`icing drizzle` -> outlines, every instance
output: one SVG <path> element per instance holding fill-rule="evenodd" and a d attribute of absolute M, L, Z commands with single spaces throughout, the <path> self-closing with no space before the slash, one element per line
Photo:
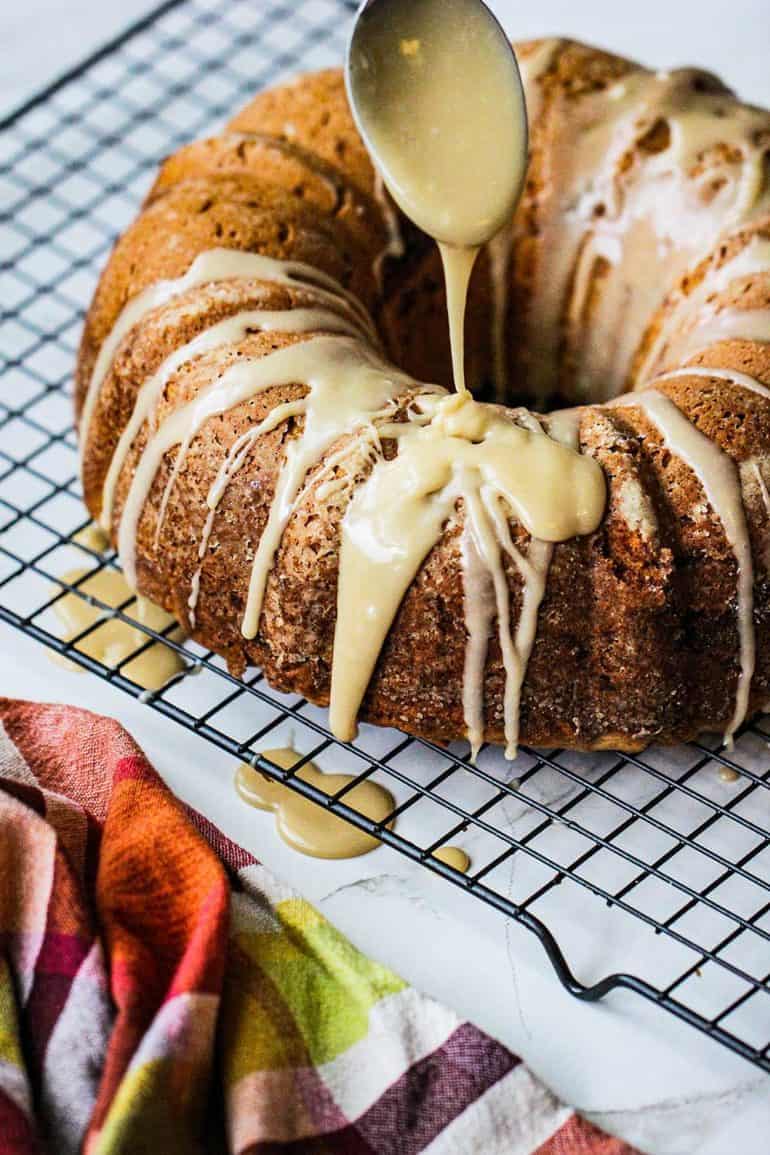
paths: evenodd
<path fill-rule="evenodd" d="M 84 400 L 80 422 L 79 437 L 82 452 L 85 447 L 96 400 L 122 340 L 148 313 L 189 290 L 210 282 L 239 278 L 255 278 L 286 285 L 306 284 L 315 287 L 317 301 L 338 307 L 341 300 L 375 343 L 377 336 L 371 318 L 356 297 L 345 290 L 331 277 L 319 270 L 299 262 L 278 260 L 259 254 L 232 249 L 216 248 L 198 254 L 184 275 L 178 278 L 155 282 L 129 300 L 99 349 Z"/>
<path fill-rule="evenodd" d="M 738 570 L 737 589 L 737 617 L 739 640 L 739 673 L 734 712 L 725 734 L 725 744 L 732 745 L 734 734 L 746 718 L 756 657 L 756 648 L 753 618 L 753 566 L 751 546 L 745 514 L 739 472 L 731 458 L 697 428 L 666 395 L 653 389 L 627 395 L 612 404 L 638 407 L 658 429 L 667 448 L 687 465 L 699 480 L 709 503 L 722 524 L 728 542 L 735 556 Z M 683 370 L 659 379 L 659 383 L 672 377 L 691 375 L 691 370 Z M 713 375 L 714 371 L 705 368 L 702 375 Z M 728 379 L 735 380 L 736 375 L 731 373 Z"/>

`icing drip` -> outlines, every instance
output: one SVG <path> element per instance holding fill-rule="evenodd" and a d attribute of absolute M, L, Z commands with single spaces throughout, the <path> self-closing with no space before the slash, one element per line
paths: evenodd
<path fill-rule="evenodd" d="M 539 82 L 544 75 L 550 71 L 556 61 L 564 41 L 558 38 L 548 38 L 539 42 L 536 48 L 526 56 L 518 56 L 519 68 L 524 86 L 528 119 L 530 127 L 538 121 L 542 107 L 542 90 Z"/>
<path fill-rule="evenodd" d="M 756 461 L 752 463 L 755 475 L 766 513 L 770 521 L 770 494 L 761 469 L 760 463 Z"/>
<path fill-rule="evenodd" d="M 304 428 L 301 438 L 289 442 L 268 517 L 255 554 L 250 580 L 242 631 L 245 638 L 253 638 L 257 633 L 266 583 L 284 531 L 307 475 L 336 441 L 389 414 L 387 405 L 415 383 L 379 359 L 362 344 L 341 340 L 317 338 L 311 343 L 292 347 L 294 372 L 293 380 L 306 382 L 310 389 L 304 401 Z"/>
<path fill-rule="evenodd" d="M 666 75 L 635 71 L 601 92 L 584 95 L 575 107 L 569 135 L 560 140 L 559 167 L 551 173 L 556 186 L 541 231 L 540 275 L 531 301 L 528 343 L 535 354 L 532 387 L 541 398 L 552 389 L 562 359 L 580 395 L 608 398 L 622 389 L 648 319 L 660 305 L 665 291 L 697 260 L 708 254 L 727 227 L 737 227 L 770 205 L 770 192 L 764 187 L 762 133 L 767 131 L 767 113 L 742 106 L 704 74 L 682 69 Z M 739 159 L 731 163 L 723 156 L 725 143 Z"/>
<path fill-rule="evenodd" d="M 174 412 L 163 424 L 147 445 L 138 464 L 125 502 L 118 533 L 118 552 L 123 570 L 130 585 L 136 586 L 136 536 L 139 520 L 156 474 L 164 455 L 176 445 L 180 446 L 172 475 L 172 484 L 178 474 L 187 451 L 196 433 L 208 418 L 226 412 L 235 405 L 274 385 L 264 372 L 260 373 L 255 368 L 260 362 L 237 365 L 220 379 L 221 390 L 207 389 L 192 402 Z M 291 405 L 277 406 L 261 424 L 260 433 L 269 432 L 284 420 L 299 413 L 302 405 L 298 402 Z M 162 521 L 171 487 L 167 484 L 159 516 Z"/>
<path fill-rule="evenodd" d="M 405 254 L 405 246 L 402 234 L 398 213 L 388 194 L 381 172 L 375 168 L 374 181 L 374 196 L 380 208 L 387 235 L 387 242 L 385 246 L 375 259 L 373 267 L 374 277 L 381 293 L 384 285 L 384 267 L 387 259 L 400 259 Z"/>
<path fill-rule="evenodd" d="M 171 378 L 183 365 L 208 352 L 242 341 L 250 331 L 278 331 L 286 333 L 308 333 L 315 330 L 346 333 L 352 336 L 360 332 L 354 324 L 330 309 L 312 308 L 298 308 L 291 310 L 248 310 L 240 312 L 211 326 L 169 355 L 154 374 L 142 384 L 138 392 L 131 416 L 122 433 L 114 453 L 104 482 L 100 523 L 103 529 L 110 532 L 115 491 L 123 467 L 132 445 L 146 420 L 150 417 Z"/>
<path fill-rule="evenodd" d="M 207 553 L 217 511 L 221 500 L 229 484 L 245 463 L 259 438 L 277 427 L 282 422 L 305 412 L 304 400 L 277 405 L 263 421 L 252 427 L 234 441 L 220 467 L 207 495 L 207 514 L 198 549 L 198 565 L 191 580 L 191 587 L 188 603 L 190 626 L 195 627 L 195 613 L 199 596 L 202 565 Z M 176 464 L 165 489 L 159 513 L 154 543 L 157 548 L 171 490 L 178 474 Z"/>
<path fill-rule="evenodd" d="M 670 309 L 664 318 L 659 332 L 635 374 L 636 379 L 641 385 L 655 373 L 661 360 L 670 361 L 678 347 L 671 344 L 677 337 L 692 348 L 692 343 L 699 341 L 700 326 L 703 321 L 707 326 L 714 315 L 708 304 L 709 300 L 724 292 L 732 283 L 742 278 L 753 277 L 766 273 L 770 265 L 770 241 L 755 234 L 740 251 L 718 268 L 711 267 L 697 286 Z M 767 329 L 762 339 L 768 340 Z"/>
<path fill-rule="evenodd" d="M 453 478 L 448 479 L 443 465 L 425 457 L 421 464 L 413 438 L 406 438 L 395 460 L 380 463 L 355 493 L 343 520 L 339 567 L 330 710 L 330 726 L 336 737 L 349 742 L 356 735 L 356 717 L 383 645 L 404 595 L 453 512 L 461 491 Z"/>
<path fill-rule="evenodd" d="M 523 684 L 537 632 L 538 612 L 546 589 L 547 577 L 553 555 L 553 544 L 532 537 L 526 557 L 514 546 L 509 527 L 498 502 L 489 506 L 489 510 L 500 544 L 517 568 L 522 581 L 521 602 L 513 649 L 505 665 L 506 679 L 504 706 L 506 757 L 512 759 L 516 757 L 518 745 L 520 724 L 520 701 Z M 510 623 L 498 617 L 499 629 L 510 629 Z"/>
<path fill-rule="evenodd" d="M 299 262 L 276 260 L 259 254 L 224 248 L 208 250 L 198 255 L 182 277 L 156 282 L 129 300 L 100 348 L 85 397 L 80 422 L 79 438 L 82 452 L 86 442 L 95 403 L 122 339 L 147 313 L 195 287 L 211 282 L 236 278 L 259 278 L 278 284 L 311 286 L 318 302 L 339 309 L 340 300 L 344 301 L 361 328 L 376 342 L 377 338 L 371 318 L 356 297 L 344 290 L 335 280 L 319 270 Z"/>
<path fill-rule="evenodd" d="M 483 661 L 492 613 L 497 613 L 506 670 L 506 740 L 511 750 L 517 739 L 517 705 L 525 660 L 510 641 L 510 614 L 506 578 L 499 551 L 504 548 L 517 558 L 508 534 L 500 544 L 501 515 L 495 509 L 501 500 L 532 536 L 552 543 L 595 529 L 603 513 L 605 497 L 604 479 L 600 466 L 549 437 L 529 415 L 520 415 L 531 427 L 523 428 L 492 409 L 461 395 L 423 399 L 423 409 L 431 414 L 429 423 L 387 427 L 399 438 L 399 454 L 390 461 L 380 461 L 355 493 L 342 524 L 335 637 L 332 672 L 331 724 L 336 735 L 349 741 L 355 733 L 358 710 L 403 597 L 462 499 L 467 525 L 462 548 L 469 568 L 465 584 L 472 596 L 465 602 L 470 638 L 463 694 L 466 724 L 472 744 L 477 747 L 483 730 L 480 702 L 483 691 Z M 532 607 L 543 597 L 533 576 L 521 637 L 527 654 L 534 636 Z M 489 576 L 490 604 L 477 579 L 477 558 Z M 542 574 L 547 559 L 542 556 L 532 563 L 532 573 Z"/>
<path fill-rule="evenodd" d="M 109 540 L 107 536 L 99 526 L 92 522 L 85 526 L 72 537 L 73 542 L 83 546 L 91 552 L 102 554 L 106 552 L 109 546 Z"/>
<path fill-rule="evenodd" d="M 505 756 L 510 759 L 516 758 L 520 723 L 520 702 L 521 692 L 537 630 L 538 611 L 544 594 L 553 551 L 553 543 L 531 537 L 526 556 L 513 544 L 503 497 L 493 487 L 482 486 L 477 495 L 467 483 L 463 488 L 466 518 L 463 544 L 465 618 L 468 634 L 463 691 L 464 710 L 473 761 L 478 754 L 484 735 L 484 672 L 491 624 L 496 620 L 505 677 L 503 704 L 504 714 Z M 572 450 L 577 450 L 580 410 L 555 413 L 549 424 L 549 435 Z M 521 601 L 515 637 L 511 635 L 511 612 L 508 580 L 503 561 L 504 553 L 514 563 L 521 581 Z M 541 428 L 535 415 L 520 410 L 519 421 L 537 433 Z"/>
<path fill-rule="evenodd" d="M 479 522 L 487 528 L 488 520 L 476 493 L 470 494 L 467 484 L 463 488 L 466 520 L 462 540 L 462 554 L 464 589 L 464 617 L 467 634 L 463 676 L 463 711 L 467 736 L 471 750 L 471 760 L 475 762 L 484 739 L 485 728 L 484 709 L 484 679 L 489 638 L 496 614 L 496 589 L 491 578 L 489 558 L 484 554 L 486 542 L 480 541 Z M 510 640 L 510 631 L 503 628 L 508 619 L 500 617 L 501 633 Z M 507 602 L 507 580 L 505 593 Z"/>
<path fill-rule="evenodd" d="M 307 383 L 310 388 L 307 397 L 276 406 L 253 433 L 255 438 L 275 428 L 289 417 L 305 414 L 305 428 L 299 449 L 290 442 L 267 524 L 256 554 L 244 627 L 252 638 L 257 628 L 262 589 L 294 497 L 306 473 L 334 441 L 369 420 L 385 402 L 407 388 L 411 382 L 379 359 L 378 355 L 360 342 L 346 337 L 319 336 L 284 347 L 258 359 L 244 359 L 232 365 L 195 398 L 169 415 L 148 443 L 137 466 L 124 507 L 118 535 L 118 550 L 128 582 L 136 585 L 136 533 L 141 513 L 164 454 L 176 446 L 180 446 L 159 516 L 161 523 L 171 488 L 193 440 L 207 419 L 221 414 L 271 388 Z"/>
<path fill-rule="evenodd" d="M 540 602 L 544 587 L 543 574 L 513 546 L 506 517 L 496 494 L 483 487 L 478 493 L 469 485 L 463 490 L 470 550 L 464 547 L 466 604 L 466 623 L 469 634 L 468 654 L 472 660 L 467 662 L 464 686 L 464 706 L 472 759 L 476 758 L 484 736 L 484 671 L 491 623 L 496 619 L 505 677 L 504 708 L 504 729 L 507 758 L 516 758 L 519 724 L 519 699 L 532 640 L 512 636 L 509 586 L 502 555 L 503 551 L 515 562 L 522 579 L 522 608 L 519 625 L 527 632 L 533 614 L 527 601 Z M 532 539 L 535 554 L 542 547 L 550 562 L 551 545 Z"/>
<path fill-rule="evenodd" d="M 503 402 L 508 394 L 508 363 L 506 341 L 506 324 L 508 311 L 510 266 L 513 241 L 512 227 L 508 224 L 486 245 L 489 259 L 492 296 L 491 339 L 493 362 L 492 366 L 494 393 L 496 400 Z"/>
<path fill-rule="evenodd" d="M 731 458 L 697 428 L 667 396 L 655 390 L 648 390 L 618 399 L 613 405 L 638 407 L 658 429 L 667 448 L 687 465 L 699 480 L 709 503 L 722 524 L 728 542 L 735 555 L 738 570 L 737 591 L 737 607 L 740 665 L 734 712 L 725 734 L 725 744 L 731 747 L 734 734 L 746 717 L 755 662 L 756 645 L 753 618 L 753 562 L 738 470 Z M 676 375 L 690 374 L 690 369 Z"/>
<path fill-rule="evenodd" d="M 384 426 L 372 424 L 363 427 L 358 433 L 355 441 L 352 446 L 346 445 L 326 458 L 324 465 L 314 477 L 316 495 L 319 501 L 331 504 L 337 502 L 340 495 L 347 493 L 351 488 L 360 472 L 371 468 L 382 453 L 380 430 Z M 331 475 L 339 468 L 343 470 L 337 478 Z M 306 490 L 307 496 L 311 492 Z"/>
<path fill-rule="evenodd" d="M 669 344 L 667 354 L 667 360 L 680 363 L 690 357 L 702 352 L 710 346 L 725 341 L 737 340 L 741 341 L 766 343 L 770 342 L 770 308 L 743 310 L 730 308 L 704 317 L 698 323 L 696 328 L 686 332 Z"/>
<path fill-rule="evenodd" d="M 461 247 L 440 243 L 439 245 L 446 283 L 446 297 L 455 390 L 459 394 L 469 395 L 465 378 L 464 357 L 464 335 L 465 315 L 468 289 L 472 272 L 478 253 L 478 248 Z"/>

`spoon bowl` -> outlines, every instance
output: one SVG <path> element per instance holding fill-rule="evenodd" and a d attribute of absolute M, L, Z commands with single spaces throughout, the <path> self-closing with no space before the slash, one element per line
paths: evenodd
<path fill-rule="evenodd" d="M 482 0 L 365 0 L 358 12 L 348 46 L 345 69 L 346 90 L 355 123 L 392 196 L 410 219 L 439 242 L 460 247 L 475 247 L 490 239 L 512 215 L 523 184 L 527 151 L 527 125 L 524 92 L 514 51 L 497 19 Z"/>

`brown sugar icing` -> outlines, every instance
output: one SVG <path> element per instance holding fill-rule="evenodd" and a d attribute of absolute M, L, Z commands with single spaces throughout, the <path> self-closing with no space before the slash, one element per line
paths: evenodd
<path fill-rule="evenodd" d="M 308 856 L 325 859 L 342 859 L 356 857 L 374 850 L 381 844 L 378 840 L 279 782 L 273 781 L 254 767 L 244 764 L 237 769 L 235 780 L 236 791 L 248 805 L 275 813 L 277 833 L 289 846 Z M 354 785 L 343 797 L 345 804 L 375 822 L 383 822 L 395 807 L 394 800 L 390 793 L 377 783 L 367 780 Z M 296 772 L 296 777 L 331 796 L 350 784 L 354 779 L 348 775 L 323 773 L 311 762 L 304 762 Z M 301 755 L 290 747 L 264 751 L 264 758 L 290 771 L 301 759 Z"/>
<path fill-rule="evenodd" d="M 186 667 L 179 652 L 160 642 L 153 642 L 141 628 L 119 618 L 107 616 L 102 609 L 75 593 L 68 593 L 54 603 L 54 611 L 64 629 L 64 641 L 72 641 L 86 630 L 95 626 L 85 637 L 75 643 L 75 649 L 110 668 L 119 667 L 122 674 L 147 691 L 159 690 Z M 104 568 L 87 577 L 88 569 L 75 569 L 62 574 L 62 580 L 69 584 L 77 584 L 82 593 L 112 608 L 122 607 L 132 598 L 132 591 L 118 570 Z M 140 596 L 126 610 L 127 616 L 158 633 L 166 632 L 175 620 L 147 599 Z M 184 640 L 182 632 L 176 627 L 169 635 L 176 641 Z"/>

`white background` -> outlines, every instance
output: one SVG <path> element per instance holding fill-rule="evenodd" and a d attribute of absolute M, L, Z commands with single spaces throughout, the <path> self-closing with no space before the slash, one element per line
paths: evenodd
<path fill-rule="evenodd" d="M 554 34 L 572 36 L 628 55 L 646 64 L 664 68 L 685 64 L 695 64 L 719 72 L 745 100 L 770 104 L 770 9 L 767 0 L 644 0 L 632 3 L 615 0 L 489 0 L 513 38 L 523 38 Z M 0 4 L 0 109 L 12 106 L 154 6 L 143 0 L 3 0 Z"/>
<path fill-rule="evenodd" d="M 51 666 L 38 646 L 5 628 L 0 631 L 0 690 L 25 696 L 73 701 L 118 716 L 136 736 L 175 788 L 307 895 L 365 949 L 482 1024 L 521 1053 L 561 1094 L 611 1128 L 656 1155 L 766 1155 L 770 1130 L 770 1079 L 634 998 L 614 998 L 601 1007 L 582 1007 L 558 989 L 532 938 L 495 916 L 481 918 L 477 903 L 448 901 L 449 888 L 416 872 L 386 849 L 335 870 L 292 854 L 274 837 L 269 819 L 236 807 L 229 784 L 230 767 L 215 750 L 95 680 Z M 511 35 L 520 38 L 554 33 L 576 36 L 660 67 L 694 63 L 717 71 L 746 99 L 770 105 L 770 9 L 766 0 L 680 2 L 649 0 L 634 4 L 605 0 L 533 0 L 529 5 L 502 0 L 494 5 Z M 54 0 L 2 0 L 0 7 L 0 116 L 151 7 L 141 0 Z"/>

